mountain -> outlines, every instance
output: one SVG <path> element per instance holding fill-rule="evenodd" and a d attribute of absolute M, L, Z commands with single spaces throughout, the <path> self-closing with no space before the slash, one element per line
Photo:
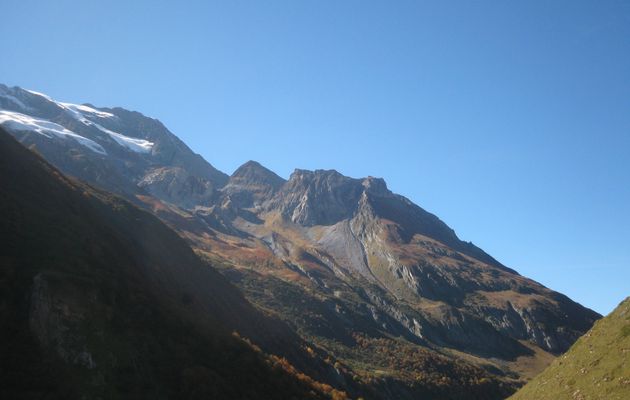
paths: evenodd
<path fill-rule="evenodd" d="M 59 101 L 18 88 L 5 88 L 0 93 L 0 106 L 12 108 L 0 112 L 0 123 L 25 145 L 38 152 L 64 172 L 121 195 L 158 216 L 188 242 L 203 260 L 220 270 L 256 307 L 283 320 L 310 345 L 335 357 L 335 365 L 361 387 L 370 388 L 376 397 L 410 399 L 422 396 L 453 399 L 464 398 L 502 399 L 547 366 L 554 357 L 568 349 L 600 316 L 564 296 L 516 273 L 471 243 L 460 240 L 450 226 L 404 197 L 391 192 L 382 178 L 351 178 L 333 170 L 295 170 L 287 181 L 255 161 L 246 162 L 229 177 L 217 171 L 181 143 L 177 157 L 168 158 L 155 147 L 180 142 L 157 121 L 119 108 L 98 108 L 91 105 L 73 105 L 59 111 Z M 141 143 L 151 151 L 137 152 L 123 146 L 95 124 Z M 39 119 L 31 124 L 22 123 L 27 118 Z M 82 117 L 72 117 L 72 110 L 78 110 Z M 99 117 L 102 112 L 114 117 Z"/>
<path fill-rule="evenodd" d="M 626 298 L 612 313 L 596 323 L 594 327 L 577 341 L 568 351 L 557 359 L 543 372 L 525 386 L 509 399 L 516 400 L 534 399 L 539 400 L 553 399 L 558 400 L 566 399 L 575 400 L 597 399 L 608 400 L 621 400 L 630 398 L 630 298 Z"/>
<path fill-rule="evenodd" d="M 224 200 L 232 204 L 239 209 L 246 209 L 260 205 L 263 201 L 277 192 L 286 181 L 273 172 L 254 161 L 249 161 L 237 169 L 230 177 L 226 185 L 221 190 Z"/>
<path fill-rule="evenodd" d="M 217 170 L 189 148 L 158 121 L 121 108 L 107 109 L 97 109 L 92 106 L 58 102 L 43 94 L 18 88 L 11 88 L 0 84 L 0 124 L 15 133 L 19 141 L 27 146 L 35 146 L 46 158 L 65 172 L 97 185 L 109 191 L 131 197 L 139 193 L 154 193 L 161 198 L 188 205 L 209 203 L 219 187 L 225 186 L 228 176 Z"/>
<path fill-rule="evenodd" d="M 335 370 L 304 350 L 302 341 L 280 322 L 269 319 L 252 307 L 230 283 L 212 268 L 200 261 L 182 239 L 152 215 L 115 196 L 67 178 L 41 158 L 25 149 L 0 128 L 0 199 L 2 247 L 0 277 L 0 396 L 7 399 L 140 398 L 212 398 L 216 399 L 259 398 L 346 398 L 343 393 L 300 373 L 286 360 L 307 361 L 312 371 L 324 373 Z M 265 348 L 278 353 L 264 353 Z"/>

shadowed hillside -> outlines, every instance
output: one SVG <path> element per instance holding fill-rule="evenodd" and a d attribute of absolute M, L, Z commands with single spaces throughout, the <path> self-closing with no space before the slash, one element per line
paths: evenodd
<path fill-rule="evenodd" d="M 268 349 L 285 348 L 286 356 L 299 360 L 299 342 L 280 323 L 278 329 L 258 312 L 219 274 L 199 261 L 186 243 L 156 218 L 123 200 L 69 179 L 0 129 L 0 232 L 2 239 L 0 263 L 0 397 L 8 399 L 129 398 L 203 398 L 224 399 L 345 397 L 342 393 L 302 376 L 283 358 L 268 356 L 256 346 L 231 332 L 236 330 Z"/>

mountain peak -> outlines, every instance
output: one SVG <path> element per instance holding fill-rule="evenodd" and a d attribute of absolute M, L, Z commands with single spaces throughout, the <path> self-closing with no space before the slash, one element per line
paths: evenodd
<path fill-rule="evenodd" d="M 134 196 L 141 190 L 154 194 L 177 194 L 160 199 L 170 201 L 198 195 L 200 190 L 204 193 L 203 200 L 212 197 L 217 189 L 224 186 L 228 180 L 228 176 L 215 168 L 192 150 L 157 120 L 145 116 L 141 113 L 120 108 L 98 108 L 88 103 L 78 104 L 59 101 L 45 94 L 30 90 L 0 84 L 0 124 L 6 128 L 26 146 L 35 146 L 47 159 L 66 160 L 71 152 L 76 162 L 64 162 L 60 165 L 63 172 L 96 184 L 104 189 L 117 193 L 126 193 Z M 172 173 L 159 175 L 167 181 L 157 182 L 156 170 L 165 171 L 170 168 Z M 151 185 L 138 189 L 138 182 L 148 183 L 147 176 L 151 177 Z M 188 199 L 178 205 L 185 207 L 193 205 Z M 172 179 L 177 177 L 186 179 Z"/>
<path fill-rule="evenodd" d="M 296 169 L 291 175 L 288 181 L 284 186 L 272 206 L 280 209 L 282 214 L 290 218 L 293 222 L 303 225 L 329 225 L 351 216 L 363 190 L 360 180 L 347 177 L 335 170 L 318 170 L 312 171 L 300 169 Z"/>
<path fill-rule="evenodd" d="M 348 180 L 353 179 L 346 176 L 334 169 L 320 169 L 312 170 L 296 168 L 290 176 L 288 181 L 294 181 L 305 180 L 309 181 L 314 180 L 320 181 L 325 180 Z"/>
<path fill-rule="evenodd" d="M 285 180 L 273 172 L 256 161 L 250 160 L 245 163 L 235 170 L 233 174 L 231 175 L 227 184 L 222 190 L 223 196 L 229 198 L 232 203 L 244 208 L 248 208 L 261 203 L 271 198 L 284 184 Z"/>
<path fill-rule="evenodd" d="M 277 189 L 284 184 L 285 180 L 269 169 L 257 162 L 252 160 L 249 160 L 234 171 L 229 180 L 229 184 L 252 185 L 252 184 L 268 186 L 272 188 Z"/>
<path fill-rule="evenodd" d="M 253 160 L 248 160 L 248 161 L 244 163 L 239 167 L 235 171 L 232 175 L 237 175 L 241 170 L 260 169 L 264 169 L 269 170 L 263 166 L 258 162 Z"/>
<path fill-rule="evenodd" d="M 364 187 L 366 192 L 372 194 L 380 195 L 384 195 L 391 194 L 384 179 L 380 178 L 369 176 L 364 178 L 362 182 L 363 187 Z"/>

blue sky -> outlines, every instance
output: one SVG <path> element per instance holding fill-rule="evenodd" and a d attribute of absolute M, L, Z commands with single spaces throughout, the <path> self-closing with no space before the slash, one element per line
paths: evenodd
<path fill-rule="evenodd" d="M 287 178 L 294 168 L 334 168 L 349 176 L 384 176 L 391 189 L 406 196 L 446 221 L 465 240 L 470 240 L 509 266 L 605 315 L 630 293 L 630 4 L 626 1 L 285 1 L 164 2 L 154 1 L 50 1 L 4 0 L 0 3 L 0 43 L 2 50 L 0 82 L 44 92 L 60 100 L 130 108 L 161 120 L 176 134 L 218 168 L 228 173 L 253 158 Z"/>

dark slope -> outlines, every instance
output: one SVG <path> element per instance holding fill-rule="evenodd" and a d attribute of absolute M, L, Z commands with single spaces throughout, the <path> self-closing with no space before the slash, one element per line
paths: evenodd
<path fill-rule="evenodd" d="M 272 368 L 262 354 L 231 334 L 235 330 L 272 348 L 289 345 L 285 340 L 292 340 L 284 330 L 271 327 L 220 274 L 202 264 L 183 241 L 156 218 L 120 199 L 69 179 L 0 130 L 0 234 L 2 242 L 0 259 L 0 398 L 279 398 L 322 397 L 312 387 L 276 367 Z"/>

